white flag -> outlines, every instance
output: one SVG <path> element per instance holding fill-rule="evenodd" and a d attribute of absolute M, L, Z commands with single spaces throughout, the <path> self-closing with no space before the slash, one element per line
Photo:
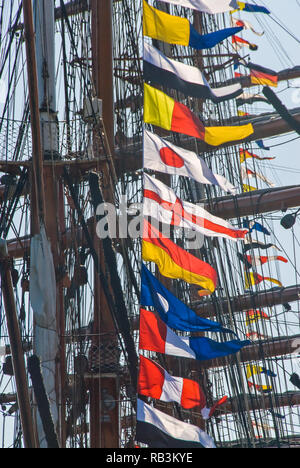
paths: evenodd
<path fill-rule="evenodd" d="M 149 217 L 153 217 L 159 221 L 168 225 L 172 225 L 187 229 L 191 229 L 201 233 L 206 236 L 211 237 L 222 237 L 236 241 L 243 240 L 248 232 L 248 229 L 241 229 L 233 227 L 230 223 L 220 218 L 213 216 L 199 205 L 193 204 L 179 199 L 173 190 L 160 181 L 144 173 L 144 194 L 143 215 Z"/>
<path fill-rule="evenodd" d="M 208 167 L 202 158 L 198 157 L 196 153 L 176 146 L 173 144 L 144 129 L 144 168 L 172 175 L 179 175 L 191 178 L 198 182 L 203 184 L 216 185 L 225 191 L 235 195 L 237 190 L 225 177 L 213 173 Z"/>

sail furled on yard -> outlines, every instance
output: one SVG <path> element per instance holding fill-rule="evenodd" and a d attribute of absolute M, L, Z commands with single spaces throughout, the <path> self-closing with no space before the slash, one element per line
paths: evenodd
<path fill-rule="evenodd" d="M 176 16 L 174 16 L 152 7 L 144 0 L 143 31 L 144 35 L 152 38 L 153 39 L 163 41 L 167 43 L 191 47 L 199 50 L 204 49 L 208 49 L 213 47 L 225 39 L 239 32 L 244 28 L 240 27 L 236 27 L 228 28 L 203 35 L 198 33 L 187 19 Z"/>
<path fill-rule="evenodd" d="M 48 240 L 43 226 L 39 235 L 34 236 L 31 242 L 30 283 L 30 301 L 33 312 L 35 323 L 35 331 L 34 350 L 36 355 L 40 357 L 42 374 L 46 392 L 49 399 L 51 412 L 55 428 L 58 422 L 58 411 L 56 393 L 56 360 L 58 352 L 58 339 L 56 321 L 56 280 L 52 254 L 49 241 Z M 40 446 L 47 447 L 42 422 L 38 413 L 37 416 L 37 427 Z"/>

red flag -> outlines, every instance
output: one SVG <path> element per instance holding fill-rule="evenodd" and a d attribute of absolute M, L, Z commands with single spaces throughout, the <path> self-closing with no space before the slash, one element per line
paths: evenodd
<path fill-rule="evenodd" d="M 180 404 L 184 408 L 188 409 L 198 406 L 201 408 L 205 407 L 206 403 L 206 398 L 198 383 L 192 380 L 180 377 L 171 376 L 165 369 L 155 362 L 140 355 L 140 365 L 138 383 L 138 393 L 161 401 L 170 402 L 174 401 Z"/>

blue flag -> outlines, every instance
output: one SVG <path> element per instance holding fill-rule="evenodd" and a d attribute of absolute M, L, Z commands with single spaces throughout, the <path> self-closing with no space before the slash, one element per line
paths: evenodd
<path fill-rule="evenodd" d="M 199 316 L 182 302 L 178 299 L 160 283 L 150 271 L 142 263 L 141 294 L 141 305 L 144 306 L 154 307 L 158 313 L 162 321 L 168 326 L 177 330 L 193 332 L 206 331 L 229 333 L 235 334 L 229 329 L 225 328 L 219 323 L 203 318 Z"/>
<path fill-rule="evenodd" d="M 271 371 L 263 367 L 261 367 L 261 373 L 263 373 L 270 377 L 275 378 L 277 375 Z"/>
<path fill-rule="evenodd" d="M 249 221 L 245 219 L 243 221 L 243 227 L 249 229 L 250 233 L 254 230 L 261 232 L 266 235 L 271 235 L 271 233 L 261 224 L 257 222 L 253 221 Z"/>
<path fill-rule="evenodd" d="M 239 341 L 241 340 L 234 340 L 221 343 L 215 341 L 205 337 L 189 337 L 189 346 L 194 352 L 197 360 L 208 360 L 216 358 L 225 356 L 236 353 L 242 349 L 243 347 L 251 344 L 250 340 Z"/>
<path fill-rule="evenodd" d="M 270 9 L 269 11 L 266 7 L 248 3 L 240 2 L 238 0 L 239 9 L 244 11 L 247 12 L 259 13 L 270 14 Z"/>
<path fill-rule="evenodd" d="M 195 30 L 190 23 L 190 33 L 189 46 L 198 50 L 211 48 L 230 36 L 234 35 L 243 30 L 243 27 L 239 27 L 227 28 L 203 35 L 201 35 Z"/>
<path fill-rule="evenodd" d="M 256 143 L 259 147 L 261 149 L 269 151 L 270 149 L 270 148 L 265 146 L 263 142 L 263 140 L 257 140 Z"/>

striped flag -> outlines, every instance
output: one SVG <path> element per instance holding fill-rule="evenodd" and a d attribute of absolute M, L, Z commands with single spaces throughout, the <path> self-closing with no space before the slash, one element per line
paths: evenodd
<path fill-rule="evenodd" d="M 232 43 L 233 47 L 234 50 L 238 51 L 242 48 L 246 46 L 247 47 L 251 50 L 254 51 L 258 49 L 258 46 L 254 44 L 250 43 L 250 42 L 235 35 L 233 35 L 231 39 L 232 39 Z"/>
<path fill-rule="evenodd" d="M 260 33 L 259 33 L 256 31 L 255 30 L 251 23 L 248 22 L 240 19 L 238 19 L 231 17 L 231 22 L 232 26 L 239 27 L 243 27 L 244 29 L 248 29 L 250 30 L 257 35 L 260 36 L 264 35 L 264 32 Z"/>
<path fill-rule="evenodd" d="M 226 192 L 229 192 L 236 196 L 238 190 L 224 177 L 211 171 L 206 164 L 204 160 L 195 153 L 179 147 L 151 132 L 144 130 L 144 136 L 143 140 L 144 150 L 144 168 L 172 175 L 179 175 L 193 179 L 202 184 L 215 185 L 219 187 Z"/>
<path fill-rule="evenodd" d="M 249 178 L 257 178 L 261 180 L 271 187 L 275 187 L 275 184 L 267 179 L 265 176 L 259 173 L 253 171 L 247 168 L 248 169 L 241 167 L 241 175 L 242 179 Z"/>
<path fill-rule="evenodd" d="M 144 194 L 143 213 L 145 217 L 153 217 L 163 223 L 180 227 L 184 229 L 191 229 L 201 233 L 208 237 L 221 237 L 235 241 L 244 239 L 249 230 L 245 229 L 234 228 L 230 223 L 220 218 L 215 217 L 198 205 L 183 201 L 178 198 L 173 190 L 158 180 L 144 173 Z"/>
<path fill-rule="evenodd" d="M 243 184 L 243 191 L 244 193 L 249 192 L 255 191 L 259 189 L 256 187 L 251 186 L 247 184 Z"/>
<path fill-rule="evenodd" d="M 278 280 L 270 277 L 264 277 L 257 273 L 246 271 L 245 274 L 245 288 L 250 290 L 251 286 L 257 285 L 264 281 L 268 281 L 273 283 L 280 287 L 283 287 L 282 283 Z"/>
<path fill-rule="evenodd" d="M 163 322 L 170 327 L 176 330 L 187 331 L 192 332 L 209 331 L 234 334 L 232 330 L 222 327 L 221 323 L 215 322 L 201 317 L 173 294 L 148 270 L 144 264 L 142 264 L 141 287 L 141 297 L 140 302 L 142 306 L 154 307 Z"/>
<path fill-rule="evenodd" d="M 272 86 L 277 88 L 278 82 L 278 73 L 273 70 L 251 62 L 247 62 L 242 59 L 239 62 L 235 63 L 235 68 L 241 65 L 249 69 L 250 71 L 251 84 Z M 242 77 L 241 73 L 239 76 Z"/>
<path fill-rule="evenodd" d="M 245 242 L 244 251 L 246 252 L 253 249 L 261 249 L 265 250 L 272 247 L 280 251 L 282 251 L 275 245 L 270 243 L 266 244 L 263 243 L 258 241 L 253 242 L 252 239 L 247 239 L 246 237 Z"/>
<path fill-rule="evenodd" d="M 258 256 L 246 255 L 246 258 L 250 265 L 251 264 L 253 266 L 260 266 L 272 261 L 280 261 L 286 263 L 288 263 L 288 260 L 285 258 L 281 256 Z"/>
<path fill-rule="evenodd" d="M 137 401 L 137 414 L 136 439 L 138 442 L 146 444 L 150 448 L 215 448 L 215 445 L 211 437 L 197 426 L 184 422 L 168 415 L 152 407 L 139 399 Z"/>
<path fill-rule="evenodd" d="M 167 43 L 191 47 L 199 50 L 211 48 L 223 41 L 225 39 L 241 31 L 244 27 L 236 27 L 228 28 L 203 35 L 200 35 L 186 18 L 171 15 L 167 13 L 152 7 L 144 0 L 143 3 L 143 34 L 153 39 L 162 41 Z"/>
<path fill-rule="evenodd" d="M 217 342 L 205 337 L 183 337 L 176 334 L 157 316 L 152 312 L 140 309 L 140 337 L 139 346 L 140 350 L 151 351 L 174 356 L 204 361 L 235 354 L 243 348 L 251 343 L 250 341 L 233 340 L 224 342 Z"/>
<path fill-rule="evenodd" d="M 194 67 L 171 59 L 167 57 L 157 49 L 144 41 L 144 79 L 148 82 L 165 86 L 181 92 L 186 95 L 204 99 L 209 99 L 217 103 L 239 96 L 242 92 L 242 88 L 240 84 L 236 84 L 229 86 L 218 88 L 211 88 L 209 84 L 198 67 Z"/>
<path fill-rule="evenodd" d="M 260 310 L 250 310 L 246 312 L 246 324 L 248 327 L 251 323 L 256 322 L 259 320 L 264 319 L 269 320 L 270 318 L 266 313 Z"/>
<path fill-rule="evenodd" d="M 236 98 L 236 102 L 237 106 L 241 106 L 245 104 L 252 104 L 256 102 L 263 102 L 268 103 L 268 99 L 264 96 L 259 94 L 254 94 L 246 93 L 244 92 Z"/>
<path fill-rule="evenodd" d="M 145 219 L 144 222 L 142 253 L 143 260 L 156 263 L 161 274 L 169 278 L 180 279 L 188 283 L 195 284 L 204 288 L 198 294 L 209 295 L 213 293 L 216 287 L 217 281 L 217 273 L 212 267 L 183 249 L 166 237 Z"/>
<path fill-rule="evenodd" d="M 242 10 L 249 12 L 270 14 L 270 12 L 267 8 L 255 4 L 251 4 L 234 0 L 171 0 L 161 0 L 167 3 L 174 4 L 177 6 L 180 6 L 197 10 L 205 13 L 212 14 L 223 13 L 229 11 L 232 13 L 235 11 Z"/>
<path fill-rule="evenodd" d="M 179 404 L 184 408 L 188 409 L 200 406 L 200 410 L 206 406 L 206 399 L 204 394 L 198 383 L 192 380 L 180 377 L 176 377 L 171 375 L 162 367 L 157 363 L 141 355 L 140 356 L 140 361 L 138 383 L 138 394 L 142 395 L 166 402 L 175 402 Z"/>
<path fill-rule="evenodd" d="M 254 132 L 252 124 L 241 126 L 209 127 L 205 127 L 198 117 L 184 105 L 176 101 L 161 91 L 154 88 L 147 84 L 144 84 L 144 122 L 150 124 L 175 132 L 182 133 L 200 139 L 213 146 L 217 146 L 227 142 L 243 140 Z"/>
<path fill-rule="evenodd" d="M 239 149 L 240 157 L 240 162 L 242 163 L 246 161 L 246 159 L 253 158 L 253 159 L 262 160 L 272 160 L 276 158 L 274 157 L 261 157 L 255 154 L 249 152 L 249 151 L 242 148 Z"/>

